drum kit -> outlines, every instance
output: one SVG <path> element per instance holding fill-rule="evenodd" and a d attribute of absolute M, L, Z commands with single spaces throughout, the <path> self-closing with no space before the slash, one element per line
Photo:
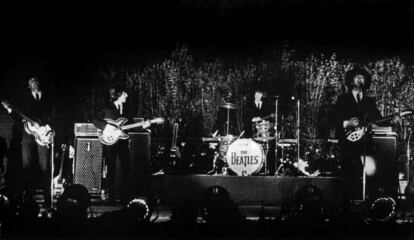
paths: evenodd
<path fill-rule="evenodd" d="M 218 106 L 227 111 L 226 132 L 224 136 L 216 136 L 212 138 L 203 138 L 203 142 L 213 142 L 217 143 L 215 156 L 213 162 L 213 169 L 208 174 L 218 174 L 243 176 L 256 175 L 269 175 L 268 165 L 269 161 L 275 161 L 273 174 L 278 175 L 288 175 L 292 173 L 311 176 L 320 171 L 313 169 L 310 172 L 304 169 L 310 165 L 305 161 L 314 161 L 314 158 L 320 160 L 331 158 L 335 153 L 330 152 L 331 148 L 327 150 L 325 146 L 314 144 L 316 143 L 307 143 L 300 147 L 298 138 L 286 139 L 279 139 L 279 133 L 276 134 L 277 124 L 277 101 L 276 104 L 276 113 L 270 116 L 275 118 L 274 124 L 267 120 L 267 118 L 262 118 L 257 121 L 252 121 L 253 138 L 242 138 L 244 131 L 238 136 L 229 134 L 230 120 L 230 110 L 239 110 L 241 106 L 231 103 L 225 103 Z M 274 159 L 268 158 L 270 149 L 275 151 Z M 303 152 L 302 157 L 299 158 L 300 154 L 299 152 Z M 274 144 L 275 148 L 271 148 Z"/>

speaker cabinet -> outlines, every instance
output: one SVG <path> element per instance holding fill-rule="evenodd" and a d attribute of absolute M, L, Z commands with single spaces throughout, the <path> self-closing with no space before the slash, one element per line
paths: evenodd
<path fill-rule="evenodd" d="M 74 183 L 83 185 L 88 189 L 91 194 L 100 194 L 101 190 L 102 180 L 102 145 L 98 138 L 83 138 L 79 137 L 75 139 L 75 159 L 73 169 L 74 167 Z"/>
<path fill-rule="evenodd" d="M 372 190 L 378 194 L 395 195 L 398 193 L 398 169 L 397 146 L 397 140 L 396 136 L 388 136 L 374 135 L 373 139 L 375 146 L 375 151 L 374 155 L 376 166 L 377 171 L 371 182 Z"/>
<path fill-rule="evenodd" d="M 144 193 L 147 189 L 146 188 L 148 185 L 147 178 L 150 174 L 151 145 L 151 141 L 150 132 L 146 131 L 141 132 L 129 132 L 129 142 L 130 162 L 131 166 L 130 171 L 130 182 L 132 187 L 131 191 L 136 194 Z"/>

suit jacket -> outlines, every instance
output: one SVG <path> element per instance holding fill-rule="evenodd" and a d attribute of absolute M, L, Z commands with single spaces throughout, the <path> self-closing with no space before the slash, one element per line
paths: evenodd
<path fill-rule="evenodd" d="M 243 120 L 244 124 L 244 128 L 243 126 L 245 132 L 244 137 L 253 137 L 252 120 L 255 117 L 260 117 L 262 118 L 268 116 L 273 113 L 274 110 L 272 106 L 263 102 L 261 108 L 259 109 L 256 105 L 254 101 L 249 103 L 248 103 L 245 108 Z M 268 121 L 273 122 L 273 118 L 269 118 Z"/>
<path fill-rule="evenodd" d="M 40 101 L 36 100 L 29 90 L 28 91 L 23 94 L 21 103 L 17 105 L 17 108 L 24 114 L 31 119 L 37 122 L 42 125 L 48 124 L 52 126 L 52 107 L 51 102 L 46 93 L 42 90 L 42 96 Z M 33 136 L 26 133 L 26 131 L 22 131 L 22 143 L 28 143 L 35 142 Z M 13 119 L 17 121 L 21 121 L 23 119 L 13 111 L 11 113 Z"/>
<path fill-rule="evenodd" d="M 345 130 L 343 127 L 343 122 L 350 119 L 354 117 L 358 117 L 360 121 L 360 125 L 380 119 L 381 115 L 377 107 L 374 99 L 364 94 L 364 96 L 360 103 L 357 103 L 351 92 L 346 94 L 342 95 L 338 98 L 336 105 L 332 114 L 331 118 L 336 128 L 336 135 L 340 142 L 343 143 L 345 139 Z"/>
<path fill-rule="evenodd" d="M 121 115 L 119 110 L 118 110 L 113 102 L 107 102 L 102 108 L 97 111 L 96 112 L 93 120 L 93 124 L 98 128 L 102 130 L 104 129 L 107 123 L 106 124 L 105 118 L 109 118 L 113 120 L 115 120 L 121 117 L 128 119 L 128 123 L 132 123 L 132 121 L 133 115 L 128 103 L 129 102 L 125 102 L 123 105 L 123 112 Z"/>

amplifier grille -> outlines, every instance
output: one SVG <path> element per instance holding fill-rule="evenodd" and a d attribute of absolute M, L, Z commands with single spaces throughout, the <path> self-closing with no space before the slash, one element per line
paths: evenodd
<path fill-rule="evenodd" d="M 88 189 L 90 193 L 94 193 L 99 194 L 101 190 L 102 172 L 102 145 L 98 138 L 76 138 L 76 147 L 74 171 L 74 183 L 84 185 Z"/>

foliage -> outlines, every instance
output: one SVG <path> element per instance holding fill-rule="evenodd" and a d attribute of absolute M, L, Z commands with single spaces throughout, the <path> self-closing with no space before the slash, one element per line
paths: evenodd
<path fill-rule="evenodd" d="M 156 63 L 150 64 L 142 68 L 131 66 L 123 66 L 104 69 L 100 74 L 102 80 L 108 84 L 117 82 L 127 86 L 132 105 L 137 115 L 147 118 L 157 116 L 166 117 L 171 124 L 186 116 L 202 117 L 203 135 L 211 133 L 219 104 L 228 101 L 238 104 L 243 105 L 247 96 L 251 95 L 252 87 L 258 84 L 264 86 L 270 94 L 280 93 L 285 94 L 292 94 L 301 100 L 301 128 L 310 138 L 329 137 L 328 116 L 338 96 L 345 92 L 344 74 L 356 64 L 352 59 L 342 59 L 336 53 L 326 54 L 310 54 L 306 56 L 298 56 L 295 51 L 286 46 L 279 52 L 275 52 L 266 58 L 258 60 L 249 59 L 239 60 L 235 59 L 230 63 L 220 59 L 210 60 L 194 59 L 188 48 L 182 46 L 175 49 L 170 56 Z M 413 66 L 403 62 L 399 57 L 385 58 L 359 64 L 371 72 L 373 79 L 370 94 L 376 96 L 378 105 L 383 115 L 387 115 L 398 109 L 412 107 L 414 102 L 414 91 Z M 296 108 L 292 107 L 285 113 L 289 119 L 295 119 Z M 238 128 L 242 128 L 242 117 L 243 111 L 239 111 L 239 116 Z M 89 107 L 93 107 L 93 101 L 89 101 Z M 294 89 L 290 93 L 287 89 Z"/>

